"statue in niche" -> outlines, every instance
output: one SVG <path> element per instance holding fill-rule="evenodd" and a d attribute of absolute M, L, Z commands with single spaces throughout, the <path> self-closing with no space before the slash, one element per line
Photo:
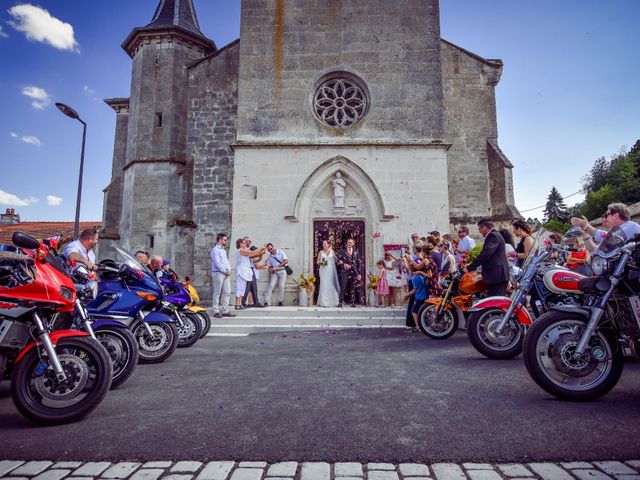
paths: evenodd
<path fill-rule="evenodd" d="M 333 188 L 333 194 L 334 208 L 345 208 L 345 193 L 346 181 L 342 177 L 341 172 L 337 172 L 334 178 L 331 183 Z"/>

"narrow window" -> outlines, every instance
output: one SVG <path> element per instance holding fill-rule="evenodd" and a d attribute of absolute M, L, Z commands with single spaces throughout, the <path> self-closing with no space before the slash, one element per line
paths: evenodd
<path fill-rule="evenodd" d="M 155 126 L 158 127 L 162 127 L 162 122 L 163 116 L 162 112 L 156 112 L 155 117 Z"/>
<path fill-rule="evenodd" d="M 154 235 L 152 234 L 147 234 L 148 240 L 148 248 L 153 249 L 154 247 Z"/>

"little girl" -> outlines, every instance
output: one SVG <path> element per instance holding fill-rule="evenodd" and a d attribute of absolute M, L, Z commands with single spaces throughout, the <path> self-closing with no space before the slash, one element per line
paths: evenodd
<path fill-rule="evenodd" d="M 376 294 L 378 298 L 379 307 L 384 307 L 388 304 L 389 288 L 387 277 L 387 272 L 384 260 L 381 260 L 376 263 L 379 269 L 379 278 L 377 284 L 376 290 Z"/>

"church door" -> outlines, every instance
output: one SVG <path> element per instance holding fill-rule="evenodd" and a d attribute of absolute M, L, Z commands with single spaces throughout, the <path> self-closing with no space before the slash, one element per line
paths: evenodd
<path fill-rule="evenodd" d="M 322 247 L 322 242 L 326 239 L 331 241 L 336 254 L 346 247 L 346 242 L 349 238 L 353 238 L 356 242 L 356 248 L 362 260 L 363 265 L 362 270 L 362 281 L 360 287 L 360 296 L 362 303 L 366 303 L 366 285 L 368 278 L 367 274 L 365 242 L 365 226 L 364 221 L 358 220 L 315 220 L 313 224 L 314 228 L 313 243 L 314 275 L 319 279 L 319 268 L 316 262 L 317 256 Z M 318 288 L 314 295 L 314 300 L 317 300 Z M 349 304 L 350 300 L 345 297 L 345 302 Z"/>

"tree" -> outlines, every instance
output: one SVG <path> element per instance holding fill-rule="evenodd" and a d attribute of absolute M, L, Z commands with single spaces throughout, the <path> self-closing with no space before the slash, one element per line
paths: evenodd
<path fill-rule="evenodd" d="M 608 179 L 609 169 L 609 162 L 602 156 L 596 160 L 588 173 L 582 178 L 584 191 L 595 191 L 606 185 Z"/>
<path fill-rule="evenodd" d="M 552 220 L 557 220 L 565 224 L 569 219 L 567 206 L 565 204 L 562 196 L 554 185 L 548 197 L 544 212 L 544 222 L 546 223 Z"/>

